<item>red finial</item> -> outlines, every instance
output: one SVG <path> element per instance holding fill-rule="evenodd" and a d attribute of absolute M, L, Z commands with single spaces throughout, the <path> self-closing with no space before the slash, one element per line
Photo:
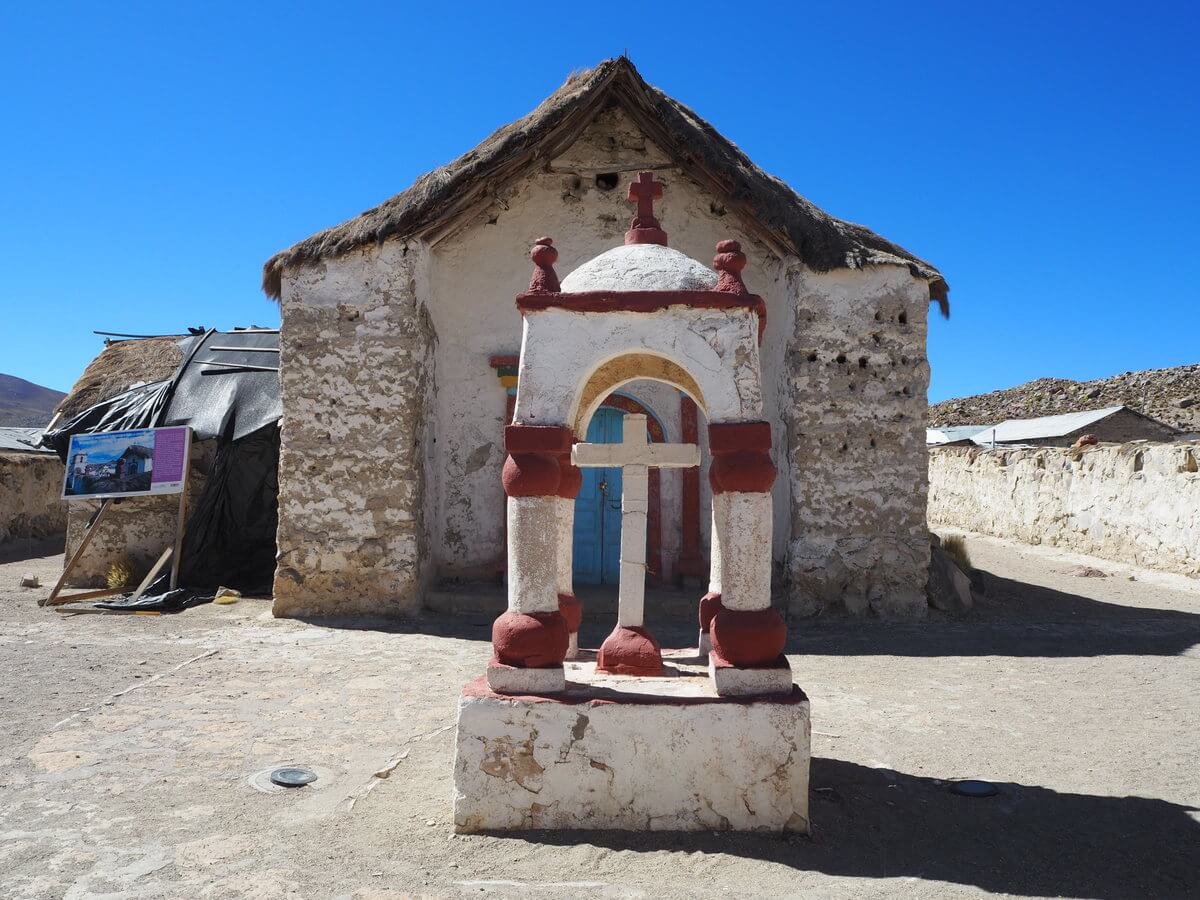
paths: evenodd
<path fill-rule="evenodd" d="M 719 272 L 718 280 L 715 290 L 719 292 L 738 294 L 747 294 L 748 292 L 740 274 L 747 264 L 747 257 L 741 250 L 739 242 L 732 240 L 723 240 L 716 245 L 717 254 L 713 261 L 714 268 Z"/>
<path fill-rule="evenodd" d="M 532 275 L 529 288 L 529 293 L 548 293 L 560 291 L 560 283 L 553 267 L 559 256 L 557 249 L 553 247 L 553 240 L 549 237 L 541 237 L 536 240 L 530 251 L 530 257 L 536 267 Z"/>
<path fill-rule="evenodd" d="M 663 196 L 663 184 L 654 180 L 654 174 L 651 170 L 638 173 L 638 178 L 629 186 L 628 199 L 638 203 L 637 213 L 625 237 L 625 244 L 653 243 L 667 246 L 667 236 L 654 214 L 653 201 Z"/>

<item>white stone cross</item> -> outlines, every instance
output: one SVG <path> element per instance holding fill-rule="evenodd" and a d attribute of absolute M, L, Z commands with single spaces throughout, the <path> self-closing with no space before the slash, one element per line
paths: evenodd
<path fill-rule="evenodd" d="M 578 443 L 572 447 L 572 463 L 579 467 L 622 467 L 622 520 L 618 622 L 621 627 L 643 627 L 645 585 L 649 468 L 685 468 L 698 466 L 700 462 L 699 447 L 694 444 L 647 443 L 646 415 L 640 414 L 625 414 L 623 421 L 622 443 L 616 444 L 600 444 Z"/>

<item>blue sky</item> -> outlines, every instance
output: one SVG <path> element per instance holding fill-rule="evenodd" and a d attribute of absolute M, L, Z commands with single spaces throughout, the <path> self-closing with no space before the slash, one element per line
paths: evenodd
<path fill-rule="evenodd" d="M 91 329 L 161 334 L 188 326 L 277 325 L 279 312 L 258 290 L 261 263 L 273 252 L 379 202 L 533 107 L 571 72 L 626 50 L 647 79 L 697 110 L 759 163 L 831 213 L 869 226 L 941 267 L 952 287 L 953 319 L 931 326 L 932 400 L 1000 388 L 1045 375 L 1086 379 L 1129 370 L 1200 362 L 1197 211 L 1200 206 L 1200 36 L 1194 4 L 1045 3 L 655 4 L 638 13 L 614 4 L 341 4 L 6 4 L 0 15 L 0 173 L 0 310 L 0 371 L 66 390 L 100 346 Z"/>

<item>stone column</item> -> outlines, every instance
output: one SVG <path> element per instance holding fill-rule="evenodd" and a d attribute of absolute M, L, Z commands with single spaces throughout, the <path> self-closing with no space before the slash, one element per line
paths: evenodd
<path fill-rule="evenodd" d="M 727 516 L 726 496 L 715 489 L 712 492 L 712 519 L 710 531 L 710 562 L 708 592 L 701 598 L 699 606 L 699 632 L 698 647 L 700 655 L 707 655 L 711 649 L 711 622 L 722 607 L 722 544 L 721 533 L 726 528 Z"/>
<path fill-rule="evenodd" d="M 720 607 L 711 620 L 710 637 L 715 664 L 740 668 L 766 668 L 779 665 L 786 638 L 786 627 L 779 613 L 771 607 L 772 541 L 772 501 L 770 490 L 777 472 L 770 458 L 771 434 L 768 422 L 711 424 L 709 428 L 710 448 L 714 458 L 709 471 L 715 497 L 722 495 L 724 528 L 717 527 L 720 538 Z"/>
<path fill-rule="evenodd" d="M 505 427 L 505 446 L 508 453 L 503 472 L 503 482 L 507 498 L 508 588 L 508 609 L 493 624 L 494 658 L 488 669 L 488 681 L 493 690 L 508 693 L 542 693 L 563 690 L 566 684 L 562 666 L 569 642 L 568 626 L 559 608 L 557 576 L 559 521 L 559 489 L 562 478 L 560 462 L 563 452 L 569 452 L 572 438 L 569 428 L 513 424 Z"/>
<path fill-rule="evenodd" d="M 571 464 L 569 451 L 560 457 L 560 483 L 556 499 L 557 513 L 557 567 L 556 584 L 558 604 L 569 631 L 569 641 L 566 659 L 578 658 L 578 631 L 581 623 L 583 608 L 573 589 L 573 533 L 575 501 L 582 483 L 582 471 Z"/>

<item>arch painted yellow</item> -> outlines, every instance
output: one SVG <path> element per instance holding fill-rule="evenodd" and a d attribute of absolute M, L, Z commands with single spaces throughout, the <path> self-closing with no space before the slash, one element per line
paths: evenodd
<path fill-rule="evenodd" d="M 588 422 L 605 397 L 614 390 L 634 380 L 647 379 L 664 382 L 677 388 L 689 396 L 707 413 L 701 391 L 694 378 L 675 362 L 660 356 L 644 353 L 633 353 L 616 357 L 599 366 L 588 379 L 580 394 L 573 426 L 574 435 L 582 439 L 586 432 Z"/>

